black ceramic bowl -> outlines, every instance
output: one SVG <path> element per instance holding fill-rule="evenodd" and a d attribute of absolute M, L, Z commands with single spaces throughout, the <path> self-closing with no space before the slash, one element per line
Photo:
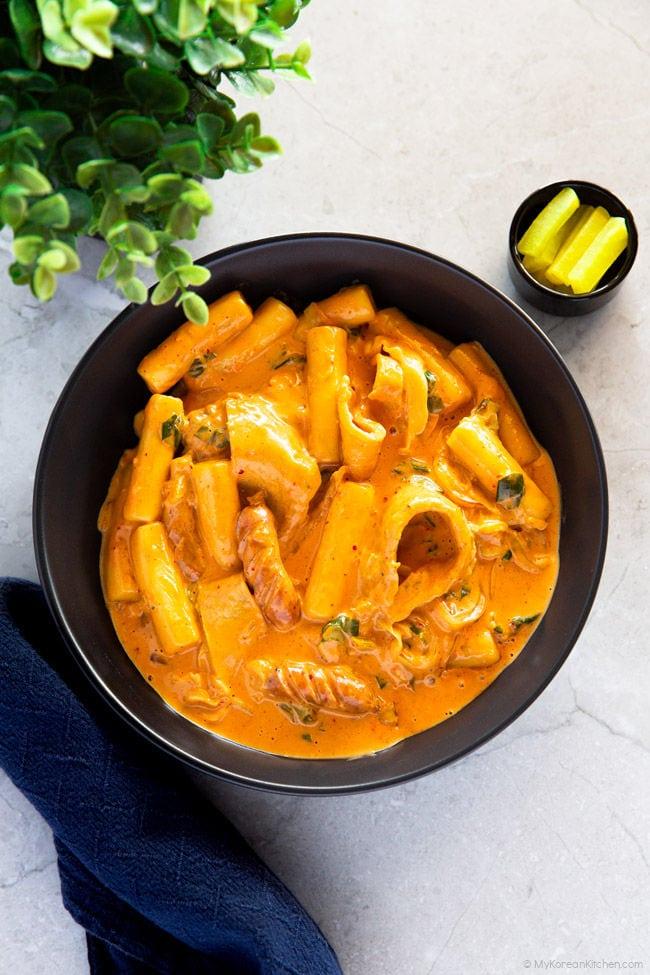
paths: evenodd
<path fill-rule="evenodd" d="M 135 370 L 140 359 L 180 323 L 179 312 L 170 305 L 129 307 L 95 341 L 74 372 L 60 398 L 46 431 L 36 476 L 34 518 L 35 542 L 40 576 L 52 610 L 68 644 L 85 672 L 118 714 L 163 749 L 196 768 L 237 783 L 279 791 L 318 794 L 352 792 L 393 784 L 441 767 L 471 751 L 504 728 L 533 701 L 561 666 L 583 627 L 596 592 L 605 551 L 607 523 L 607 486 L 602 454 L 588 410 L 563 361 L 540 329 L 510 300 L 463 269 L 420 250 L 384 240 L 340 234 L 317 234 L 283 237 L 234 246 L 204 259 L 214 276 L 201 291 L 207 300 L 239 287 L 253 305 L 274 292 L 304 305 L 358 279 L 370 285 L 380 306 L 397 305 L 423 324 L 439 330 L 454 342 L 478 339 L 501 366 L 538 439 L 551 453 L 563 491 L 563 520 L 559 581 L 549 610 L 521 656 L 477 699 L 451 719 L 374 756 L 350 760 L 300 760 L 277 757 L 220 739 L 172 711 L 142 678 L 118 643 L 102 598 L 98 572 L 99 536 L 96 527 L 97 514 L 119 455 L 133 441 L 132 418 L 148 395 Z"/>
<path fill-rule="evenodd" d="M 563 317 L 575 316 L 591 312 L 610 301 L 631 269 L 636 257 L 638 246 L 638 235 L 632 214 L 612 192 L 593 183 L 579 180 L 568 180 L 550 184 L 534 192 L 523 201 L 517 210 L 510 226 L 508 245 L 508 260 L 510 276 L 519 294 L 537 308 L 551 314 Z M 565 294 L 541 283 L 528 272 L 517 249 L 517 242 L 538 214 L 563 187 L 571 187 L 576 191 L 581 203 L 593 206 L 603 206 L 611 216 L 624 217 L 628 227 L 628 244 L 625 250 L 608 270 L 594 290 L 583 295 Z"/>

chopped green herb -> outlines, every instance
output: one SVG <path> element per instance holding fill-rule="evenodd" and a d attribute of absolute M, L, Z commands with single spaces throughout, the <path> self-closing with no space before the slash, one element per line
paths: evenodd
<path fill-rule="evenodd" d="M 165 441 L 172 437 L 173 439 L 174 450 L 177 450 L 181 443 L 180 418 L 177 414 L 173 414 L 161 424 L 161 439 Z"/>
<path fill-rule="evenodd" d="M 272 366 L 273 370 L 277 370 L 289 364 L 303 364 L 307 361 L 305 355 L 301 354 L 291 354 L 293 355 L 286 356 Z"/>
<path fill-rule="evenodd" d="M 196 430 L 194 435 L 200 440 L 205 443 L 214 446 L 218 449 L 226 449 L 229 445 L 229 439 L 226 430 L 221 428 L 213 429 L 207 425 L 202 425 Z"/>
<path fill-rule="evenodd" d="M 339 614 L 338 616 L 327 622 L 323 626 L 321 632 L 321 636 L 323 640 L 334 640 L 337 642 L 344 642 L 346 636 L 358 637 L 360 628 L 358 619 L 350 617 L 345 614 Z"/>
<path fill-rule="evenodd" d="M 416 458 L 411 458 L 410 462 L 412 468 L 415 472 L 422 473 L 429 473 L 430 469 L 428 465 L 423 461 Z"/>
<path fill-rule="evenodd" d="M 503 627 L 497 624 L 494 628 L 494 632 L 498 634 L 503 634 Z"/>
<path fill-rule="evenodd" d="M 471 588 L 464 584 L 461 587 L 459 594 L 459 598 L 462 599 L 464 598 L 471 592 Z"/>
<path fill-rule="evenodd" d="M 428 370 L 425 370 L 425 376 L 427 383 L 428 394 L 427 397 L 427 409 L 430 414 L 436 414 L 441 412 L 444 407 L 443 401 L 434 391 L 437 380 L 436 376 Z"/>
<path fill-rule="evenodd" d="M 196 378 L 204 372 L 206 363 L 216 357 L 216 353 L 209 351 L 202 356 L 194 358 L 188 370 L 188 374 L 193 378 Z"/>
<path fill-rule="evenodd" d="M 307 733 L 303 733 L 301 736 L 303 740 L 307 742 L 312 743 L 313 741 L 311 734 Z"/>
<path fill-rule="evenodd" d="M 496 502 L 506 509 L 513 509 L 518 507 L 525 492 L 525 487 L 523 474 L 519 473 L 512 473 L 498 480 L 496 494 Z"/>
<path fill-rule="evenodd" d="M 524 625 L 532 624 L 534 622 L 539 618 L 540 614 L 538 613 L 523 617 L 521 616 L 514 616 L 510 621 L 511 628 L 516 632 Z"/>
<path fill-rule="evenodd" d="M 511 549 L 509 549 L 503 554 L 502 559 L 504 561 L 510 561 L 512 558 L 512 554 L 513 554 Z"/>
<path fill-rule="evenodd" d="M 310 725 L 315 723 L 315 719 L 314 712 L 309 708 L 299 705 L 291 703 L 280 703 L 278 706 L 289 718 L 294 724 Z"/>
<path fill-rule="evenodd" d="M 396 466 L 396 467 L 392 469 L 391 473 L 400 476 L 404 474 L 404 468 L 400 466 Z"/>
<path fill-rule="evenodd" d="M 422 627 L 415 623 L 411 622 L 410 625 L 410 630 L 414 635 L 419 636 L 423 633 L 423 627 Z"/>
<path fill-rule="evenodd" d="M 380 689 L 384 689 L 387 685 L 388 682 L 387 682 L 385 678 L 380 675 L 375 675 L 375 678 L 378 685 Z"/>

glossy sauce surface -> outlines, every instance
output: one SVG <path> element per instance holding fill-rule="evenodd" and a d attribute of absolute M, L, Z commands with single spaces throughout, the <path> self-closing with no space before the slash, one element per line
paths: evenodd
<path fill-rule="evenodd" d="M 147 465 L 149 454 L 131 448 L 122 458 L 100 516 L 103 588 L 119 640 L 143 676 L 174 709 L 219 735 L 264 751 L 307 758 L 348 757 L 376 751 L 446 719 L 479 695 L 520 652 L 550 602 L 558 571 L 560 497 L 551 459 L 533 439 L 496 366 L 476 344 L 453 348 L 446 340 L 392 312 L 366 315 L 369 320 L 357 326 L 342 297 L 337 304 L 310 306 L 290 328 L 261 341 L 257 315 L 224 343 L 200 348 L 182 382 L 171 391 L 182 402 L 174 430 L 159 424 L 170 455 L 158 458 L 163 470 L 159 513 L 133 518 L 133 465 Z M 316 464 L 311 451 L 319 423 L 326 443 L 333 437 L 323 419 L 313 420 L 322 403 L 313 380 L 323 349 L 341 349 L 345 348 L 336 385 L 339 457 Z M 165 621 L 145 585 L 148 570 L 156 588 L 162 572 L 147 534 L 153 522 L 174 561 L 170 613 L 175 616 L 181 585 L 185 616 Z M 236 509 L 230 521 L 222 488 L 216 488 L 212 536 L 196 492 L 204 490 L 196 468 L 213 478 L 233 478 Z M 483 437 L 493 453 L 507 442 L 506 460 L 464 457 Z M 506 464 L 491 488 L 489 464 Z M 309 344 L 312 329 L 329 329 Z M 420 369 L 426 378 L 424 415 Z M 273 569 L 277 557 L 287 579 Z M 321 416 L 330 408 L 325 390 Z M 351 416 L 347 439 L 341 428 Z M 134 532 L 142 532 L 134 552 Z"/>

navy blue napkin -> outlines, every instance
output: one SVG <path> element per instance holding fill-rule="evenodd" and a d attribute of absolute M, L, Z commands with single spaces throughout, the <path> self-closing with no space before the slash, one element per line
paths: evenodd
<path fill-rule="evenodd" d="M 63 902 L 76 921 L 86 929 L 92 975 L 204 975 L 341 975 L 335 955 L 314 922 L 280 881 L 255 855 L 234 828 L 204 799 L 176 765 L 121 723 L 87 684 L 58 635 L 39 587 L 16 580 L 0 580 L 0 764 L 51 826 L 57 847 Z"/>

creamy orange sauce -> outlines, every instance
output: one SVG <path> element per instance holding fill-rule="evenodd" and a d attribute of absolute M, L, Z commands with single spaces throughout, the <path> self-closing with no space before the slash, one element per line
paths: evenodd
<path fill-rule="evenodd" d="M 171 707 L 220 736 L 267 752 L 304 758 L 349 757 L 375 752 L 447 719 L 481 693 L 522 650 L 551 600 L 558 569 L 560 493 L 550 456 L 535 442 L 498 369 L 477 345 L 462 346 L 457 354 L 444 338 L 398 318 L 387 318 L 357 309 L 359 294 L 342 292 L 335 303 L 312 306 L 289 329 L 261 341 L 246 312 L 221 345 L 223 326 L 210 322 L 212 342 L 199 338 L 191 364 L 170 392 L 183 403 L 174 409 L 176 431 L 146 417 L 153 447 L 124 453 L 99 518 L 103 537 L 101 567 L 105 596 L 119 640 L 142 675 Z M 334 385 L 340 406 L 342 369 L 350 380 L 353 422 L 384 438 L 369 471 L 354 452 L 367 442 L 353 430 L 349 444 L 338 429 L 338 460 L 317 464 L 309 450 L 316 442 L 314 372 L 317 352 L 306 344 L 310 330 L 328 328 L 342 330 L 343 364 Z M 269 513 L 283 569 L 299 601 L 298 618 L 286 629 L 275 626 L 260 583 L 265 570 L 241 564 L 243 515 L 227 513 L 229 503 L 254 514 L 255 502 Z M 277 420 L 278 455 L 264 456 L 265 441 L 241 448 L 234 423 L 247 403 L 259 401 Z M 331 568 L 322 569 L 323 541 L 342 483 L 371 485 L 361 497 L 361 516 L 337 529 Z M 200 511 L 195 467 L 216 460 L 225 462 L 214 477 L 233 477 L 234 503 L 215 488 L 216 522 Z M 464 419 L 501 450 L 497 493 L 488 485 L 490 458 L 459 459 L 472 437 L 455 444 Z M 332 701 L 315 705 L 310 680 L 278 683 L 272 671 L 288 664 L 321 668 L 334 688 Z M 391 542 L 390 513 L 407 494 L 434 498 L 430 513 L 424 501 Z M 320 573 L 336 582 L 330 617 L 309 610 L 321 598 L 309 581 Z M 158 589 L 169 567 L 151 541 L 153 523 L 173 559 L 173 575 Z M 387 391 L 379 383 L 377 359 L 403 383 Z M 342 667 L 357 683 L 351 694 L 337 685 Z M 278 592 L 275 607 L 291 616 L 287 592 Z M 317 488 L 306 504 L 302 468 Z M 426 408 L 422 417 L 420 368 L 426 377 Z M 225 524 L 223 540 L 207 534 L 214 524 Z M 178 355 L 179 370 L 189 353 L 174 348 L 165 355 Z M 288 426 L 296 440 L 293 447 L 281 440 Z M 150 479 L 141 475 L 148 463 L 158 466 Z M 262 581 L 274 586 L 278 576 L 271 570 Z M 327 629 L 327 621 L 342 614 L 344 622 Z M 168 453 L 158 455 L 157 432 Z M 272 676 L 265 685 L 259 660 Z M 294 449 L 292 469 L 281 466 Z M 406 591 L 420 573 L 423 585 Z M 433 510 L 441 493 L 446 508 Z M 142 483 L 134 488 L 134 463 Z M 166 383 L 179 373 L 168 367 Z"/>

